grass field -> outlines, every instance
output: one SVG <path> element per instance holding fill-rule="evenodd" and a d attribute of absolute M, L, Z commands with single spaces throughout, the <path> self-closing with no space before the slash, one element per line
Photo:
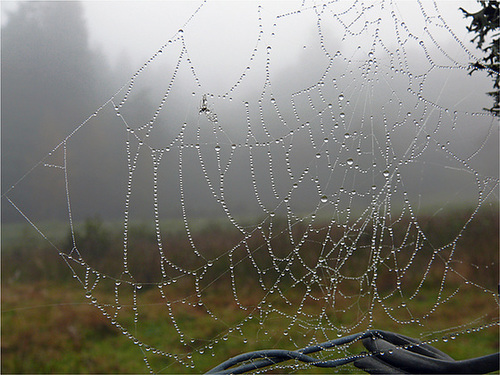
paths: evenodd
<path fill-rule="evenodd" d="M 85 296 L 85 292 L 55 250 L 26 228 L 4 226 L 2 230 L 10 233 L 2 241 L 2 373 L 143 373 L 148 371 L 144 361 L 144 347 L 132 344 Z M 498 321 L 498 296 L 487 291 L 495 291 L 498 284 L 498 215 L 496 209 L 481 212 L 462 235 L 456 249 L 458 262 L 455 266 L 469 280 L 475 280 L 481 288 L 457 278 L 450 278 L 442 290 L 442 294 L 454 297 L 438 306 L 437 311 L 428 318 L 423 325 L 399 324 L 387 316 L 387 312 L 376 306 L 371 310 L 377 328 L 397 332 L 419 338 L 434 340 L 433 345 L 456 359 L 464 359 L 496 352 L 499 348 L 498 324 L 476 331 L 472 328 Z M 229 340 L 222 339 L 213 350 L 200 350 L 197 342 L 191 342 L 193 361 L 198 365 L 194 368 L 189 368 L 165 357 L 146 354 L 155 371 L 163 373 L 204 372 L 230 357 L 247 351 L 272 348 L 294 349 L 293 342 L 301 342 L 300 328 L 284 337 L 283 333 L 289 322 L 278 314 L 270 313 L 266 319 L 266 333 L 255 318 L 244 326 L 247 342 L 236 330 L 230 334 Z M 187 349 L 179 340 L 166 312 L 165 303 L 154 288 L 147 288 L 138 295 L 141 310 L 140 325 L 133 324 L 134 310 L 125 308 L 120 314 L 121 320 L 131 326 L 144 342 L 172 352 L 182 352 Z M 120 248 L 120 233 L 112 226 L 93 220 L 79 226 L 80 242 L 95 250 L 87 255 L 112 274 L 111 264 Z M 436 218 L 423 218 L 419 221 L 430 239 L 436 244 L 448 242 L 468 212 L 456 212 L 449 216 Z M 195 332 L 208 337 L 216 337 L 221 328 L 213 320 L 191 308 L 182 309 L 180 304 L 176 311 L 176 322 L 187 332 Z M 217 309 L 221 321 L 236 321 L 242 312 L 235 303 L 233 294 L 214 289 L 204 295 L 204 303 Z M 201 225 L 194 235 L 206 239 L 206 252 L 231 242 L 231 233 L 223 227 Z M 436 288 L 431 285 L 423 285 L 411 308 L 414 313 L 428 310 L 435 299 Z M 155 244 L 154 233 L 144 226 L 135 226 L 135 246 L 146 248 Z M 151 277 L 146 270 L 151 269 L 154 258 L 133 259 L 145 273 L 142 277 Z M 114 300 L 113 288 L 102 288 L 94 294 L 102 301 Z M 341 326 L 349 319 L 338 312 L 329 317 Z M 255 293 L 250 279 L 248 289 L 241 288 L 244 297 L 250 299 Z M 54 236 L 63 247 L 68 238 L 56 228 Z M 168 290 L 181 298 L 186 294 L 182 286 Z M 297 310 L 297 306 L 288 307 L 279 305 L 279 311 L 292 314 Z M 348 353 L 358 353 L 363 350 L 360 343 L 348 348 Z M 339 368 L 338 372 L 360 372 L 353 366 Z M 304 305 L 304 311 L 313 311 L 316 307 L 312 301 Z M 333 372 L 313 368 L 303 373 Z M 360 325 L 354 332 L 362 331 L 367 325 Z M 394 301 L 394 310 L 396 315 L 398 302 Z M 360 308 L 363 302 L 359 301 L 355 307 Z M 297 291 L 297 301 L 303 295 Z M 450 332 L 459 332 L 455 338 Z"/>

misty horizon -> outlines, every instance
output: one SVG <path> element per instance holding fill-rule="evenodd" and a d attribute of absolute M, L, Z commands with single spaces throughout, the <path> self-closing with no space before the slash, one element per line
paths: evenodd
<path fill-rule="evenodd" d="M 405 180 L 404 190 L 416 208 L 477 204 L 480 190 L 469 167 L 484 176 L 498 176 L 498 143 L 492 135 L 492 119 L 486 115 L 472 116 L 488 105 L 485 93 L 491 84 L 486 74 L 469 75 L 461 67 L 469 61 L 469 52 L 454 40 L 436 32 L 431 39 L 406 37 L 403 54 L 391 25 L 374 21 L 385 48 L 378 48 L 378 40 L 353 44 L 332 14 L 325 10 L 323 25 L 317 23 L 318 12 L 311 8 L 299 14 L 284 12 L 295 7 L 290 3 L 259 8 L 254 4 L 208 4 L 199 9 L 181 32 L 170 25 L 169 34 L 142 67 L 128 58 L 114 64 L 88 27 L 93 24 L 86 2 L 52 3 L 25 3 L 12 11 L 2 27 L 2 192 L 21 204 L 23 212 L 43 220 L 66 219 L 68 214 L 65 181 L 59 170 L 66 157 L 72 214 L 77 221 L 97 215 L 107 219 L 120 219 L 126 210 L 127 172 L 135 162 L 130 214 L 140 219 L 150 218 L 154 210 L 154 157 L 161 157 L 158 172 L 162 205 L 159 212 L 162 217 L 183 217 L 180 194 L 190 198 L 185 205 L 194 216 L 286 214 L 287 209 L 307 215 L 325 195 L 332 211 L 323 207 L 325 216 L 350 208 L 363 211 L 376 194 L 385 194 L 383 170 L 391 169 L 391 178 Z M 4 222 L 24 219 L 5 203 L 2 210 Z M 420 26 L 418 18 L 401 25 L 401 32 L 409 33 Z M 246 27 L 250 32 L 229 35 L 224 27 Z M 179 185 L 178 174 L 181 155 L 186 183 Z M 403 18 L 415 11 L 409 5 L 397 8 Z M 190 14 L 199 7 L 190 3 L 179 11 Z M 457 11 L 456 17 L 450 17 L 450 25 L 460 25 L 461 14 Z M 457 160 L 442 153 L 447 146 Z M 221 167 L 227 169 L 223 188 Z M 302 182 L 297 190 L 292 186 L 297 180 Z M 463 30 L 455 31 L 467 36 L 463 19 Z M 221 15 L 216 27 L 214 14 Z M 346 4 L 339 11 L 350 12 Z M 313 170 L 315 177 L 303 176 Z M 138 152 L 133 160 L 128 152 Z M 222 44 L 213 39 L 219 34 Z M 293 196 L 285 205 L 283 199 Z M 453 69 L 440 69 L 447 64 Z"/>

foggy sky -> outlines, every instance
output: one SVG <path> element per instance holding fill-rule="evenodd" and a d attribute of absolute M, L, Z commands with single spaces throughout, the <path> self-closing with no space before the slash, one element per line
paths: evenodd
<path fill-rule="evenodd" d="M 398 64 L 412 73 L 412 78 L 404 74 L 374 81 L 370 87 L 364 85 L 359 72 L 369 76 L 367 67 L 372 40 L 346 33 L 341 22 L 353 22 L 361 33 L 363 22 L 357 22 L 349 12 L 350 2 L 341 2 L 324 11 L 320 39 L 315 11 L 311 6 L 296 14 L 302 2 L 265 2 L 259 12 L 257 2 L 208 2 L 200 6 L 200 2 L 82 2 L 88 35 L 89 47 L 101 87 L 87 95 L 102 104 L 125 85 L 112 101 L 117 104 L 124 96 L 128 100 L 117 116 L 111 103 L 65 143 L 69 156 L 72 211 L 80 220 L 97 212 L 103 216 L 119 216 L 123 213 L 127 170 L 124 128 L 139 129 L 150 121 L 161 102 L 185 45 L 197 77 L 185 63 L 181 63 L 165 107 L 158 115 L 152 133 L 138 132 L 132 138 L 132 147 L 138 147 L 136 176 L 133 181 L 135 192 L 131 205 L 139 218 L 151 216 L 153 185 L 151 158 L 156 155 L 147 149 L 166 148 L 182 134 L 184 144 L 199 143 L 196 128 L 201 133 L 204 147 L 202 160 L 207 165 L 209 185 L 203 175 L 199 156 L 193 148 L 165 157 L 160 165 L 160 181 L 164 216 L 179 215 L 183 208 L 179 205 L 181 190 L 177 175 L 182 156 L 185 170 L 183 193 L 190 198 L 188 208 L 194 214 L 208 215 L 215 210 L 224 216 L 223 207 L 214 198 L 213 190 L 222 189 L 214 147 L 219 143 L 223 146 L 220 156 L 229 171 L 225 186 L 225 199 L 230 211 L 267 212 L 285 207 L 279 200 L 287 195 L 292 183 L 315 159 L 316 148 L 323 151 L 322 159 L 314 163 L 319 183 L 307 180 L 294 192 L 295 200 L 289 204 L 298 211 L 305 210 L 323 195 L 338 197 L 343 205 L 366 204 L 366 198 L 357 202 L 338 192 L 343 184 L 364 194 L 374 183 L 383 184 L 381 170 L 371 172 L 370 179 L 353 175 L 344 160 L 356 158 L 354 142 L 348 150 L 320 143 L 325 135 L 319 131 L 320 121 L 326 122 L 326 104 L 333 104 L 332 114 L 341 126 L 326 133 L 340 144 L 345 133 L 363 133 L 356 140 L 368 148 L 367 130 L 378 143 L 377 148 L 384 149 L 384 121 L 393 127 L 391 150 L 399 160 L 412 150 L 411 142 L 425 136 L 412 127 L 413 120 L 421 122 L 427 133 L 433 131 L 433 144 L 417 165 L 399 166 L 414 204 L 419 205 L 424 196 L 434 197 L 426 204 L 436 204 L 453 186 L 464 185 L 449 195 L 452 202 L 476 201 L 479 188 L 464 166 L 438 150 L 449 141 L 454 154 L 464 161 L 474 155 L 468 164 L 483 175 L 498 176 L 498 145 L 488 117 L 472 117 L 468 112 L 477 112 L 489 105 L 485 92 L 491 88 L 491 80 L 482 72 L 470 77 L 465 70 L 439 68 L 457 63 L 465 64 L 480 53 L 471 42 L 459 5 L 471 10 L 478 6 L 473 2 L 438 2 L 439 14 L 430 2 L 423 2 L 426 13 L 442 15 L 458 39 L 436 27 L 426 36 L 421 11 L 416 3 L 403 1 L 393 3 L 404 44 L 403 54 L 391 22 L 381 23 L 379 33 L 387 52 L 378 45 L 373 55 L 381 74 L 390 74 L 390 63 Z M 291 128 L 297 130 L 290 158 L 294 164 L 291 177 L 286 175 L 286 155 L 279 149 L 270 147 L 276 181 L 270 183 L 268 153 L 250 153 L 242 146 L 248 143 L 247 115 L 251 117 L 256 141 L 287 138 Z M 56 145 L 93 112 L 89 103 L 73 120 L 47 136 L 46 152 Z M 220 120 L 221 130 L 217 130 L 199 111 L 201 98 L 208 93 L 208 103 Z M 58 187 L 59 202 L 47 201 L 49 215 L 67 211 L 64 188 L 60 180 Z M 423 99 L 439 105 L 441 109 L 429 107 L 424 114 L 421 103 L 407 92 L 409 84 L 416 92 L 421 82 Z M 128 79 L 161 48 L 165 51 L 152 59 L 134 81 L 129 98 L 127 92 Z M 60 145 L 44 163 L 59 166 L 64 155 Z M 338 159 L 334 174 L 325 161 L 325 149 Z M 314 101 L 325 108 L 313 108 L 308 102 L 308 93 L 303 89 L 313 86 Z M 8 3 L 2 10 L 2 26 L 9 20 L 4 15 L 15 11 L 16 5 Z M 309 135 L 299 127 L 301 119 L 312 119 L 313 125 Z M 368 170 L 373 160 L 359 154 L 359 166 Z M 323 76 L 337 84 L 320 89 L 316 86 Z M 9 186 L 30 169 L 30 163 L 24 163 L 24 171 L 5 183 Z M 285 121 L 279 120 L 270 102 L 272 95 Z M 266 56 L 270 56 L 270 84 L 265 78 Z M 36 170 L 22 182 L 37 184 Z M 51 80 L 50 93 L 60 92 L 65 83 L 58 86 Z M 39 149 L 30 160 L 31 166 L 44 155 Z M 260 109 L 266 119 L 268 130 L 259 125 Z M 232 160 L 229 149 L 231 144 L 239 145 Z M 248 66 L 253 67 L 239 84 L 239 78 Z M 250 177 L 254 172 L 260 185 L 255 188 Z M 257 162 L 253 172 L 248 161 L 252 156 Z M 388 156 L 372 155 L 380 164 Z M 337 116 L 342 110 L 348 113 L 344 121 Z M 336 103 L 340 92 L 347 100 Z M 184 133 L 180 130 L 183 123 L 190 124 Z M 429 70 L 429 57 L 437 67 Z M 459 111 L 458 120 L 452 120 L 455 109 Z M 374 123 L 369 131 L 370 113 Z M 55 192 L 46 185 L 46 194 Z M 35 100 L 39 105 L 42 89 Z M 250 102 L 247 114 L 243 104 Z M 452 111 L 443 115 L 443 107 Z M 256 198 L 255 189 L 263 193 Z M 344 19 L 335 15 L 347 13 Z M 291 97 L 298 108 L 293 109 Z"/>
<path fill-rule="evenodd" d="M 134 69 L 146 60 L 162 45 L 176 33 L 202 3 L 202 1 L 134 1 L 112 0 L 104 1 L 82 1 L 90 39 L 93 46 L 102 50 L 112 64 L 119 64 L 124 57 L 131 59 L 130 65 Z M 256 12 L 258 1 L 209 1 L 210 6 L 205 6 L 202 11 L 209 15 L 202 20 L 194 19 L 190 26 L 196 28 L 192 32 L 197 34 L 196 47 L 204 46 L 208 49 L 217 51 L 211 55 L 222 60 L 240 55 L 249 49 L 241 40 L 248 41 L 252 39 L 251 32 L 257 21 L 248 15 Z M 459 39 L 467 42 L 471 38 L 463 26 L 467 24 L 458 8 L 462 7 L 471 12 L 479 9 L 479 3 L 474 0 L 437 1 L 438 6 L 446 20 L 453 28 Z M 277 15 L 288 10 L 300 8 L 301 0 L 289 1 L 266 1 L 262 3 L 266 14 Z M 394 2 L 402 17 L 410 24 L 416 18 L 411 16 L 416 9 L 414 2 L 407 0 L 399 0 Z M 7 21 L 9 12 L 16 9 L 19 1 L 2 0 L 2 25 Z M 431 0 L 425 0 L 424 3 L 431 3 Z M 237 28 L 239 32 L 230 32 Z M 223 53 L 224 49 L 232 53 Z"/>

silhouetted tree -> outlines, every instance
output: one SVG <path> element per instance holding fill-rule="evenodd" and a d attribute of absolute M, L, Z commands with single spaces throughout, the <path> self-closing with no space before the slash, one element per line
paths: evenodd
<path fill-rule="evenodd" d="M 478 0 L 482 7 L 481 10 L 475 13 L 470 13 L 462 8 L 459 9 L 464 13 L 466 18 L 472 17 L 471 25 L 467 29 L 472 33 L 476 34 L 471 41 L 477 43 L 477 47 L 485 52 L 487 56 L 471 64 L 469 75 L 478 70 L 486 70 L 488 75 L 493 77 L 494 82 L 493 86 L 494 90 L 486 93 L 494 98 L 494 105 L 488 110 L 497 116 L 500 114 L 500 93 L 499 70 L 500 63 L 499 58 L 499 44 L 500 42 L 498 30 L 500 26 L 499 23 L 499 4 L 498 0 Z M 489 33 L 492 33 L 492 40 L 485 46 L 486 39 Z"/>

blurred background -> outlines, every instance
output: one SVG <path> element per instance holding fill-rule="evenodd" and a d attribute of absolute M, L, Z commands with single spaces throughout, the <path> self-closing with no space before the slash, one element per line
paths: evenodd
<path fill-rule="evenodd" d="M 10 193 L 33 218 L 67 219 L 67 210 L 61 178 L 58 189 L 53 186 L 54 174 L 46 171 L 25 175 L 79 125 L 120 89 L 151 56 L 171 39 L 199 6 L 197 2 L 39 2 L 3 2 L 2 7 L 2 193 L 6 192 L 22 178 L 22 185 Z M 229 144 L 245 142 L 247 118 L 242 102 L 250 101 L 250 116 L 257 118 L 259 111 L 270 114 L 268 123 L 273 137 L 283 134 L 279 120 L 272 118 L 273 109 L 257 103 L 274 95 L 285 120 L 295 126 L 289 95 L 318 82 L 329 63 L 320 47 L 314 17 L 303 13 L 301 23 L 291 17 L 280 19 L 279 32 L 260 29 L 258 24 L 300 6 L 292 2 L 269 2 L 260 10 L 256 2 L 214 2 L 200 8 L 182 36 L 187 48 L 186 56 L 196 69 L 197 83 L 185 63 L 180 64 L 171 95 L 157 122 L 158 137 L 150 138 L 152 147 L 169 145 L 184 122 L 200 122 L 197 109 L 204 94 L 209 94 L 209 104 L 219 116 Z M 74 213 L 79 221 L 97 214 L 106 219 L 122 219 L 124 209 L 124 191 L 117 182 L 125 180 L 127 172 L 123 123 L 105 109 L 99 115 L 99 124 L 84 127 L 67 145 Z M 462 69 L 427 69 L 441 62 L 432 39 L 424 34 L 420 36 L 426 47 L 427 59 L 418 43 L 405 42 L 406 67 L 427 75 L 420 94 L 450 111 L 435 137 L 453 144 L 460 150 L 458 156 L 466 158 L 483 143 L 491 122 L 488 118 L 466 116 L 490 104 L 487 95 L 492 81 L 483 71 L 470 76 Z M 386 100 L 405 100 L 405 112 L 411 113 L 417 103 L 407 92 L 409 81 L 404 75 L 387 83 L 375 82 L 372 88 L 349 82 L 348 74 L 361 68 L 371 47 L 367 39 L 354 47 L 340 29 L 331 29 L 337 22 L 324 22 L 326 46 L 334 55 L 338 49 L 342 54 L 326 77 L 338 77 L 338 88 L 351 98 L 351 111 L 342 130 L 360 128 L 370 115 L 375 115 L 375 130 L 383 134 L 383 117 L 396 123 L 401 120 L 398 113 L 387 115 L 390 107 Z M 122 114 L 132 128 L 148 123 L 158 107 L 178 60 L 180 43 L 176 43 L 170 51 L 155 59 L 137 81 Z M 437 178 L 443 171 L 430 168 L 406 175 L 407 188 L 428 200 L 424 206 L 451 199 L 456 203 L 477 201 L 477 187 L 467 174 Z M 473 53 L 477 52 L 466 29 L 468 22 L 458 8 L 478 9 L 477 2 L 439 2 L 439 10 L 459 40 Z M 264 67 L 263 45 L 273 46 L 270 68 L 272 81 L 267 84 L 258 70 L 228 95 L 234 97 L 233 103 L 223 98 L 248 64 Z M 473 166 L 486 175 L 496 175 L 498 170 L 498 148 L 493 137 L 488 137 L 487 144 L 474 159 Z M 449 38 L 449 33 L 435 28 L 430 36 L 445 49 L 448 57 L 463 64 L 471 59 L 457 41 Z M 152 197 L 150 188 L 134 191 L 138 209 L 134 211 L 138 218 L 149 218 Z M 417 17 L 411 17 L 416 5 L 410 2 L 395 2 L 400 18 L 417 31 L 422 27 Z M 228 196 L 244 192 L 249 180 L 235 177 L 226 188 Z M 8 205 L 2 205 L 2 222 L 23 221 L 22 217 Z M 196 215 L 213 215 L 216 208 L 204 199 L 203 204 L 194 203 Z M 394 63 L 394 58 L 379 50 L 374 53 L 381 69 Z M 392 135 L 395 149 L 405 147 L 410 135 L 402 131 Z M 236 213 L 259 213 L 247 200 L 240 200 Z M 243 170 L 248 157 L 232 161 L 232 170 Z M 204 176 L 194 172 L 192 186 L 204 186 Z M 309 116 L 307 103 L 296 102 L 303 119 Z M 179 217 L 179 210 L 167 209 L 163 214 L 170 217 Z M 296 146 L 293 151 L 300 160 L 305 146 Z M 189 191 L 191 200 L 205 196 L 198 191 Z M 424 157 L 438 160 L 440 156 L 428 150 Z M 177 171 L 169 171 L 166 180 L 176 180 Z M 254 50 L 261 31 L 264 35 L 258 51 Z M 139 178 L 150 179 L 148 166 L 144 170 Z M 418 108 L 409 120 L 417 120 L 422 111 Z M 170 182 L 166 188 L 173 194 L 176 187 Z M 391 43 L 396 37 L 383 29 Z M 462 185 L 460 193 L 449 193 L 457 189 L 457 183 Z M 460 113 L 456 119 L 449 118 L 457 109 Z M 267 141 L 265 136 L 256 133 L 259 141 Z M 432 110 L 429 115 L 432 120 L 437 111 Z M 304 206 L 316 201 L 315 195 Z M 339 94 L 325 91 L 326 96 Z"/>

